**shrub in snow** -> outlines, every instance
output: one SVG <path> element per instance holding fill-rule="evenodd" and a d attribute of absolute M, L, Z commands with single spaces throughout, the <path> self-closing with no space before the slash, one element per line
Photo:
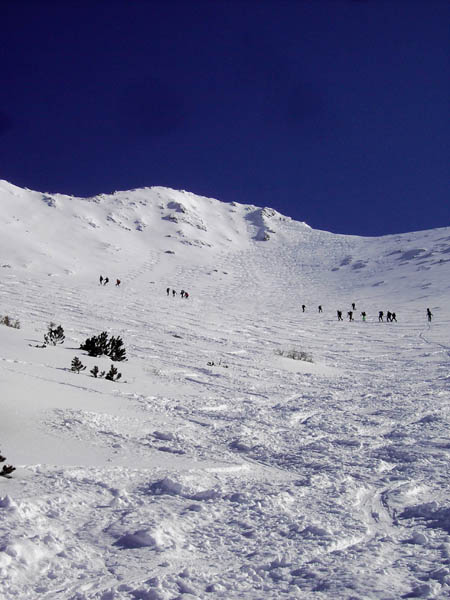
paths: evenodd
<path fill-rule="evenodd" d="M 114 361 L 122 361 L 126 360 L 126 350 L 123 346 L 123 342 L 120 336 L 116 337 L 112 336 L 108 340 L 108 334 L 104 331 L 100 335 L 87 338 L 84 343 L 80 345 L 80 349 L 87 351 L 89 356 L 96 356 L 107 355 Z"/>
<path fill-rule="evenodd" d="M 90 371 L 93 377 L 98 378 L 103 378 L 105 375 L 105 371 L 99 371 L 99 368 L 96 364 Z"/>
<path fill-rule="evenodd" d="M 108 347 L 108 356 L 114 361 L 122 361 L 126 360 L 126 351 L 123 346 L 123 342 L 121 338 L 112 336 L 109 342 Z"/>
<path fill-rule="evenodd" d="M 112 381 L 116 381 L 121 378 L 121 376 L 122 374 L 118 372 L 117 368 L 112 365 L 111 366 L 110 371 L 106 374 L 105 379 Z"/>
<path fill-rule="evenodd" d="M 118 372 L 117 368 L 112 365 L 108 373 L 104 371 L 100 371 L 98 366 L 96 364 L 90 371 L 93 377 L 98 378 L 104 378 L 111 381 L 116 381 L 121 378 L 122 374 Z"/>
<path fill-rule="evenodd" d="M 16 319 L 17 320 L 13 320 L 7 315 L 0 317 L 0 323 L 9 327 L 20 329 L 20 322 Z"/>
<path fill-rule="evenodd" d="M 71 369 L 73 372 L 80 373 L 80 371 L 87 369 L 86 368 L 81 362 L 78 357 L 75 356 L 72 360 L 71 367 Z"/>
<path fill-rule="evenodd" d="M 228 365 L 224 364 L 223 364 L 221 359 L 219 359 L 219 360 L 217 363 L 213 361 L 209 361 L 207 362 L 207 366 L 220 366 L 224 368 L 228 368 Z"/>
<path fill-rule="evenodd" d="M 3 465 L 2 469 L 0 472 L 0 476 L 7 477 L 11 476 L 10 475 L 15 469 L 16 468 L 11 465 Z M 0 462 L 4 462 L 6 459 L 6 458 L 0 455 Z"/>
<path fill-rule="evenodd" d="M 54 322 L 49 322 L 47 334 L 44 335 L 44 339 L 45 345 L 51 345 L 62 344 L 65 339 L 64 330 L 61 325 L 56 326 Z"/>
<path fill-rule="evenodd" d="M 89 356 L 99 356 L 107 354 L 108 340 L 108 336 L 107 332 L 102 332 L 100 335 L 91 337 L 86 339 L 84 343 L 80 345 L 80 349 L 87 351 Z"/>
<path fill-rule="evenodd" d="M 312 363 L 313 361 L 311 354 L 301 350 L 297 350 L 293 349 L 292 350 L 288 350 L 276 349 L 275 354 L 296 360 L 298 360 Z"/>

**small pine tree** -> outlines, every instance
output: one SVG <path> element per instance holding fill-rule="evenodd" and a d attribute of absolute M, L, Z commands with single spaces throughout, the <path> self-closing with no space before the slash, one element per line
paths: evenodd
<path fill-rule="evenodd" d="M 72 360 L 71 365 L 71 369 L 73 372 L 80 373 L 80 371 L 85 370 L 86 368 L 81 362 L 78 357 L 75 356 Z"/>
<path fill-rule="evenodd" d="M 123 342 L 120 336 L 116 337 L 112 336 L 108 344 L 108 350 L 107 355 L 114 361 L 122 361 L 126 360 L 126 350 L 123 346 Z"/>
<path fill-rule="evenodd" d="M 65 339 L 64 330 L 61 325 L 55 326 L 55 323 L 51 322 L 49 323 L 47 334 L 44 335 L 44 341 L 46 345 L 51 345 L 62 344 Z"/>
<path fill-rule="evenodd" d="M 99 368 L 96 364 L 90 371 L 93 377 L 98 378 L 103 378 L 105 375 L 105 371 L 99 371 Z"/>
<path fill-rule="evenodd" d="M 0 472 L 0 476 L 7 477 L 8 479 L 10 475 L 15 469 L 16 468 L 11 465 L 3 465 L 2 469 Z M 0 462 L 5 462 L 6 458 L 0 455 Z"/>
<path fill-rule="evenodd" d="M 110 371 L 106 374 L 105 379 L 112 381 L 116 381 L 121 378 L 121 373 L 118 373 L 118 371 L 116 367 L 113 366 L 115 365 L 111 365 Z"/>

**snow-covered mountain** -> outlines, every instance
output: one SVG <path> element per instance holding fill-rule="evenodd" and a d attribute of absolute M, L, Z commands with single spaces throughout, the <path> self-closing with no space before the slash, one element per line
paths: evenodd
<path fill-rule="evenodd" d="M 0 181 L 0 315 L 20 320 L 21 329 L 0 325 L 0 450 L 17 469 L 11 479 L 0 478 L 0 594 L 2 598 L 85 599 L 327 599 L 450 598 L 450 523 L 449 484 L 450 228 L 374 238 L 340 235 L 315 230 L 270 208 L 233 204 L 165 188 L 145 188 L 85 199 L 25 190 Z M 104 356 L 93 358 L 78 348 L 86 338 L 104 331 L 123 338 L 129 360 L 115 364 L 123 376 L 118 382 L 91 377 L 92 367 L 108 370 L 112 362 Z M 40 348 L 50 320 L 64 327 L 65 344 Z M 397 323 L 378 322 L 379 310 L 396 312 Z M 311 356 L 313 362 L 294 360 L 284 355 L 293 349 Z M 69 366 L 76 355 L 87 368 L 76 375 Z M 352 302 L 356 303 L 353 323 L 346 318 Z M 99 285 L 99 275 L 110 278 L 109 285 Z M 431 324 L 426 321 L 426 307 L 434 314 Z M 338 308 L 344 312 L 344 322 L 335 319 Z M 189 292 L 189 299 L 179 297 L 181 288 Z"/>

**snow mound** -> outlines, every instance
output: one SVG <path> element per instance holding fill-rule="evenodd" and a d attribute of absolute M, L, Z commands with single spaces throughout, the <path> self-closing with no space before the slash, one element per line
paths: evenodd
<path fill-rule="evenodd" d="M 131 549 L 149 547 L 158 552 L 173 549 L 182 543 L 183 539 L 180 533 L 165 525 L 153 527 L 147 528 L 124 534 L 116 541 L 115 545 L 125 549 Z"/>
<path fill-rule="evenodd" d="M 410 519 L 423 521 L 429 528 L 439 528 L 450 534 L 450 507 L 444 506 L 440 506 L 434 501 L 428 503 L 420 504 L 408 507 L 399 515 L 399 518 L 406 519 Z"/>
<path fill-rule="evenodd" d="M 152 493 L 158 495 L 165 495 L 180 496 L 184 498 L 192 500 L 205 501 L 211 500 L 220 496 L 221 492 L 216 482 L 206 475 L 192 475 L 189 474 L 176 477 L 172 476 L 168 476 L 151 484 L 149 488 Z M 216 485 L 211 485 L 213 483 Z"/>

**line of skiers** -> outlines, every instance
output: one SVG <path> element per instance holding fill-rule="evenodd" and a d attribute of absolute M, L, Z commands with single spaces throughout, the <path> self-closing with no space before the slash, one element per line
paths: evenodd
<path fill-rule="evenodd" d="M 104 278 L 102 275 L 100 275 L 99 280 L 99 284 L 104 286 L 108 284 L 109 282 L 109 278 L 107 277 Z M 120 279 L 116 279 L 116 287 L 119 287 L 121 283 Z"/>
<path fill-rule="evenodd" d="M 397 322 L 396 314 L 395 312 L 387 311 L 386 314 L 386 322 Z M 426 314 L 428 322 L 431 322 L 433 316 L 430 309 L 428 307 L 426 310 Z M 384 311 L 379 311 L 378 316 L 378 322 L 384 322 Z M 341 310 L 337 310 L 337 317 L 338 321 L 343 321 L 343 313 Z M 353 321 L 353 310 L 347 312 L 347 314 L 349 321 Z M 361 312 L 362 321 L 366 322 L 367 313 L 364 311 Z M 319 312 L 322 312 L 322 308 L 323 307 L 319 306 Z M 353 303 L 352 305 L 353 309 L 355 306 Z"/>
<path fill-rule="evenodd" d="M 177 291 L 169 287 L 166 290 L 167 297 L 168 295 L 169 297 L 172 293 L 172 297 L 174 297 L 177 295 Z M 189 299 L 189 294 L 187 291 L 183 290 L 181 290 L 180 293 L 181 298 Z"/>
<path fill-rule="evenodd" d="M 397 322 L 396 317 L 396 313 L 394 312 L 387 311 L 386 314 L 386 322 Z M 384 312 L 379 310 L 378 319 L 379 322 L 383 322 L 384 314 Z"/>
<path fill-rule="evenodd" d="M 386 316 L 387 322 L 397 322 L 396 316 L 396 312 L 387 311 Z M 354 301 L 351 305 L 353 310 L 348 311 L 347 314 L 349 321 L 354 321 L 354 313 L 356 309 L 356 304 Z M 338 321 L 343 321 L 343 310 L 337 310 L 337 315 Z M 362 318 L 362 321 L 366 321 L 367 314 L 364 310 L 360 314 Z M 379 321 L 382 321 L 384 316 L 384 312 L 380 310 L 379 315 Z M 323 312 L 323 306 L 319 304 L 318 309 L 319 314 Z M 303 314 L 306 309 L 306 305 L 302 304 L 301 306 Z"/>
<path fill-rule="evenodd" d="M 386 322 L 397 322 L 396 316 L 396 312 L 386 311 Z M 351 303 L 352 309 L 346 313 L 349 321 L 354 321 L 353 314 L 356 309 L 356 303 Z M 100 275 L 99 280 L 99 284 L 104 286 L 109 283 L 109 278 Z M 176 290 L 167 286 L 166 293 L 168 297 L 171 293 L 174 298 L 177 294 Z M 426 314 L 428 322 L 432 322 L 432 313 L 429 307 L 426 310 Z M 180 293 L 181 298 L 189 299 L 189 294 L 186 290 L 181 290 Z M 338 321 L 343 321 L 343 314 L 342 310 L 337 310 L 337 317 Z M 378 321 L 383 323 L 384 317 L 384 311 L 379 311 L 378 316 Z M 367 315 L 365 311 L 360 312 L 363 322 L 365 322 Z M 319 314 L 323 312 L 323 307 L 319 304 L 318 309 Z M 119 287 L 121 283 L 120 279 L 116 279 L 116 287 Z M 303 314 L 306 309 L 306 305 L 302 304 L 301 306 Z"/>
<path fill-rule="evenodd" d="M 378 311 L 378 322 L 384 322 L 384 317 L 386 317 L 386 322 L 397 322 L 396 313 L 397 312 L 387 311 L 385 316 L 384 311 Z M 354 312 L 356 308 L 356 304 L 352 302 L 352 310 L 347 312 L 347 316 L 349 321 L 354 321 Z M 432 322 L 432 317 L 433 315 L 429 307 L 426 310 L 426 314 L 428 322 Z M 343 310 L 337 310 L 337 317 L 338 321 L 343 321 Z M 363 310 L 360 314 L 363 322 L 365 322 L 367 317 L 367 313 Z M 319 304 L 318 309 L 319 314 L 323 312 L 323 306 Z M 304 313 L 306 309 L 306 305 L 301 305 L 302 311 Z"/>
<path fill-rule="evenodd" d="M 318 309 L 319 314 L 322 313 L 323 313 L 323 306 L 319 304 Z M 303 314 L 306 310 L 306 305 L 304 304 L 301 305 L 302 310 Z M 354 312 L 356 309 L 356 303 L 352 303 L 352 311 Z M 338 313 L 340 312 L 342 317 L 342 311 L 338 311 Z M 361 314 L 363 314 L 362 312 Z M 365 313 L 364 314 L 365 316 Z"/>
<path fill-rule="evenodd" d="M 387 315 L 389 315 L 389 316 L 388 320 L 397 322 L 396 319 L 396 313 L 392 313 L 388 311 Z M 349 320 L 350 321 L 354 321 L 354 311 L 352 310 L 347 312 L 347 316 Z M 339 310 L 337 310 L 337 317 L 338 321 L 343 321 L 343 311 Z M 360 314 L 363 322 L 365 322 L 367 317 L 367 313 L 363 310 Z"/>
<path fill-rule="evenodd" d="M 397 322 L 396 316 L 396 312 L 386 311 L 386 322 Z M 384 311 L 379 311 L 378 316 L 378 322 L 384 322 Z M 343 314 L 341 310 L 337 310 L 337 317 L 338 321 L 343 321 Z M 353 310 L 347 312 L 347 316 L 350 321 L 354 321 Z M 360 314 L 364 323 L 367 317 L 367 313 L 363 310 Z"/>

